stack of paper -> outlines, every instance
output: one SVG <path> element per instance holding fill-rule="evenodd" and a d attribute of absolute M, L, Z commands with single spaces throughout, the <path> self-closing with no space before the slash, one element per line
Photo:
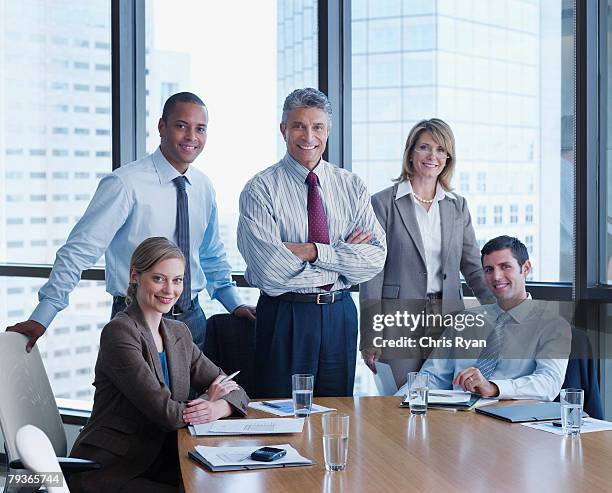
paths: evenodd
<path fill-rule="evenodd" d="M 299 433 L 303 431 L 304 418 L 274 418 L 270 419 L 241 419 L 221 420 L 210 423 L 191 426 L 189 428 L 190 434 L 198 436 L 213 436 L 238 435 L 249 434 L 247 435 L 266 434 Z"/>
<path fill-rule="evenodd" d="M 210 446 L 196 446 L 194 451 L 189 452 L 190 457 L 214 472 L 248 469 L 291 467 L 311 465 L 315 464 L 315 462 L 302 456 L 290 444 L 272 445 L 276 448 L 286 449 L 287 453 L 284 457 L 272 462 L 267 462 L 255 461 L 250 458 L 250 454 L 263 446 L 222 446 L 218 447 Z"/>
<path fill-rule="evenodd" d="M 493 399 L 483 398 L 479 395 L 468 392 L 456 390 L 437 390 L 433 389 L 428 392 L 428 407 L 441 407 L 462 410 L 467 410 L 473 407 L 477 407 L 481 404 L 488 404 L 496 402 L 498 399 Z M 408 395 L 406 397 L 399 407 L 409 407 Z"/>
<path fill-rule="evenodd" d="M 267 400 L 269 401 L 253 402 L 249 402 L 249 407 L 279 416 L 287 417 L 294 415 L 293 404 L 293 400 Z M 336 410 L 334 409 L 312 403 L 311 413 L 322 413 Z"/>

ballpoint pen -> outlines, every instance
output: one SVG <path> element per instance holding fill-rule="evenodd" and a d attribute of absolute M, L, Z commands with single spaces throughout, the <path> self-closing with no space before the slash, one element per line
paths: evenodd
<path fill-rule="evenodd" d="M 240 370 L 237 371 L 229 375 L 222 379 L 220 383 L 223 383 L 229 380 L 231 380 L 240 373 Z"/>

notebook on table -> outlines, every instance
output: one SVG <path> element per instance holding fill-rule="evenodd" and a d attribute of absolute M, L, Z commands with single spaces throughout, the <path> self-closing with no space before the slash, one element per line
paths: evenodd
<path fill-rule="evenodd" d="M 501 406 L 489 406 L 485 408 L 477 408 L 475 412 L 513 423 L 541 421 L 556 420 L 561 419 L 561 410 L 559 402 L 540 402 L 530 404 Z M 589 416 L 583 412 L 583 417 Z"/>

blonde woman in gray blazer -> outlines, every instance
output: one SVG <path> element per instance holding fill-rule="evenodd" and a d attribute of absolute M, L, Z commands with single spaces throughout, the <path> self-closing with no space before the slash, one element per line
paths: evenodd
<path fill-rule="evenodd" d="M 373 338 L 382 334 L 373 329 L 372 316 L 378 313 L 395 314 L 398 310 L 402 313 L 446 313 L 463 309 L 460 273 L 481 303 L 494 301 L 492 295 L 485 284 L 479 251 L 466 200 L 451 190 L 450 183 L 455 166 L 455 145 L 453 133 L 444 121 L 435 118 L 417 123 L 409 133 L 404 150 L 402 172 L 394 185 L 372 196 L 373 208 L 386 233 L 388 250 L 384 269 L 373 279 L 360 285 L 361 323 L 361 348 L 363 358 L 372 371 L 376 374 L 375 363 L 382 355 L 391 366 L 397 385 L 402 384 L 406 378 L 406 372 L 418 369 L 424 356 L 422 348 L 385 350 L 373 346 Z M 384 339 L 434 335 L 422 327 L 418 330 L 384 328 Z"/>
<path fill-rule="evenodd" d="M 70 488 L 72 492 L 104 493 L 145 491 L 153 493 L 179 492 L 178 477 L 179 473 L 176 430 L 188 425 L 211 422 L 229 415 L 245 416 L 249 399 L 245 392 L 233 381 L 223 381 L 224 372 L 204 356 L 194 342 L 185 323 L 161 317 L 170 310 L 181 294 L 185 264 L 183 255 L 178 247 L 165 238 L 156 237 L 147 239 L 137 247 L 132 256 L 129 295 L 132 301 L 125 311 L 119 313 L 102 330 L 94 384 L 96 388 L 91 418 L 78 437 L 71 453 L 75 457 L 93 459 L 101 464 L 101 469 L 70 476 Z M 188 400 L 190 386 L 202 394 L 199 398 Z"/>

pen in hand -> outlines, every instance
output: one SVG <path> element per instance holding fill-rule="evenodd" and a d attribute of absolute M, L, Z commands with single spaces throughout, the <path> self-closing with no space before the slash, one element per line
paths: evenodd
<path fill-rule="evenodd" d="M 219 383 L 223 383 L 227 381 L 231 380 L 240 373 L 240 370 L 237 371 L 229 375 L 222 379 Z"/>

